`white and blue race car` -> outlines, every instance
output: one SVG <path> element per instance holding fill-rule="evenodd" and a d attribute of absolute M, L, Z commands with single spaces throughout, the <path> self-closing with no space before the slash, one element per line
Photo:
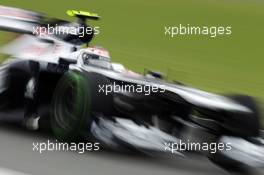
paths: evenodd
<path fill-rule="evenodd" d="M 197 152 L 205 155 L 215 162 L 227 168 L 243 165 L 257 167 L 264 165 L 264 145 L 260 129 L 260 113 L 255 98 L 243 95 L 234 95 L 224 96 L 206 92 L 180 84 L 172 83 L 163 79 L 161 74 L 149 70 L 144 76 L 126 69 L 122 64 L 112 63 L 108 51 L 98 47 L 83 47 L 82 44 L 89 44 L 95 32 L 80 36 L 80 33 L 59 34 L 39 33 L 51 25 L 58 31 L 58 27 L 69 28 L 89 27 L 85 24 L 85 19 L 99 19 L 98 15 L 86 12 L 72 10 L 67 13 L 80 19 L 78 23 L 55 19 L 47 19 L 43 14 L 7 7 L 0 7 L 0 29 L 20 33 L 16 39 L 2 48 L 2 52 L 10 56 L 9 60 L 0 66 L 0 117 L 1 121 L 20 123 L 27 128 L 35 130 L 49 128 L 58 139 L 66 141 L 76 140 L 80 138 L 99 141 L 106 146 L 118 150 L 130 150 L 148 153 L 157 153 L 168 154 L 175 153 L 180 156 L 184 156 L 188 152 Z M 193 150 L 177 148 L 174 146 L 181 143 L 190 144 L 222 144 L 221 149 L 219 147 L 213 153 L 208 150 Z M 251 151 L 244 149 L 251 147 Z"/>

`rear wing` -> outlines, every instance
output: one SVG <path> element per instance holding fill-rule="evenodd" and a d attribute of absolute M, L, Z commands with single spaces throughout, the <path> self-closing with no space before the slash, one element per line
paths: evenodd
<path fill-rule="evenodd" d="M 0 6 L 0 30 L 8 31 L 12 32 L 28 34 L 32 34 L 34 29 L 34 26 L 38 26 L 43 16 L 42 14 L 30 11 L 20 9 L 11 7 Z"/>
<path fill-rule="evenodd" d="M 75 17 L 76 17 L 84 21 L 87 19 L 95 20 L 99 20 L 100 18 L 100 16 L 98 14 L 85 11 L 70 10 L 66 10 L 68 11 L 66 12 L 68 16 Z"/>
<path fill-rule="evenodd" d="M 10 7 L 0 6 L 0 30 L 18 33 L 23 35 L 17 37 L 14 41 L 8 43 L 0 49 L 0 53 L 4 53 L 13 57 L 26 58 L 34 58 L 42 56 L 65 53 L 70 53 L 77 49 L 83 44 L 88 44 L 93 38 L 95 32 L 86 33 L 82 30 L 77 29 L 80 27 L 84 28 L 89 26 L 85 23 L 87 19 L 98 20 L 99 16 L 98 14 L 82 11 L 72 10 L 68 10 L 67 13 L 70 16 L 78 18 L 80 22 L 72 22 L 59 19 L 55 18 L 51 18 L 43 14 L 31 11 Z M 77 33 L 71 33 L 74 29 Z M 70 31 L 68 33 L 63 31 Z"/>

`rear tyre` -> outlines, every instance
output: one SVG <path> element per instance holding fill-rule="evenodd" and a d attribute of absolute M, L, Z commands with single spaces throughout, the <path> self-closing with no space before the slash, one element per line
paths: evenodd
<path fill-rule="evenodd" d="M 52 102 L 51 128 L 55 136 L 60 140 L 69 141 L 74 140 L 78 138 L 81 131 L 85 126 L 86 118 L 89 114 L 89 110 L 90 102 L 89 85 L 83 76 L 78 73 L 72 72 L 66 72 L 63 76 L 59 81 L 55 90 Z"/>
<path fill-rule="evenodd" d="M 110 81 L 105 77 L 99 74 L 95 73 L 77 72 L 71 71 L 66 73 L 65 73 L 59 81 L 55 90 L 52 104 L 51 127 L 54 134 L 59 140 L 68 141 L 72 141 L 79 140 L 84 134 L 85 136 L 89 135 L 89 128 L 96 115 L 105 116 L 110 116 L 114 114 L 113 101 L 113 97 L 111 92 L 107 95 L 99 91 L 99 87 L 105 86 L 110 84 Z"/>

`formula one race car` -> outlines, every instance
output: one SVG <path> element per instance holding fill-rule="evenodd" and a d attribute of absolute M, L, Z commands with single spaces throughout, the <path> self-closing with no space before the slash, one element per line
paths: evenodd
<path fill-rule="evenodd" d="M 0 117 L 2 121 L 19 122 L 29 129 L 50 128 L 56 137 L 61 140 L 70 141 L 81 137 L 90 140 L 96 140 L 108 147 L 118 150 L 131 150 L 149 153 L 175 154 L 183 156 L 188 152 L 197 152 L 205 155 L 215 162 L 226 167 L 232 167 L 236 165 L 243 165 L 257 167 L 264 165 L 264 143 L 261 137 L 260 124 L 260 114 L 256 102 L 252 97 L 240 95 L 221 96 L 203 91 L 179 84 L 168 82 L 162 79 L 159 73 L 150 71 L 152 76 L 138 74 L 125 68 L 122 64 L 112 63 L 108 51 L 99 47 L 91 47 L 81 48 L 82 43 L 88 45 L 94 35 L 94 31 L 80 38 L 80 33 L 68 34 L 51 34 L 46 31 L 44 36 L 37 35 L 51 23 L 56 30 L 60 27 L 72 27 L 76 29 L 80 27 L 87 27 L 85 19 L 99 19 L 98 15 L 80 11 L 68 11 L 69 15 L 77 17 L 80 22 L 74 23 L 56 19 L 43 20 L 46 16 L 33 12 L 6 7 L 0 7 L 0 28 L 9 31 L 22 33 L 23 34 L 2 49 L 3 53 L 11 55 L 11 59 L 2 65 L 0 69 Z M 38 26 L 39 32 L 34 33 L 31 29 Z M 196 144 L 195 149 L 190 149 L 189 145 Z M 214 146 L 215 152 L 210 152 L 212 143 Z M 244 150 L 250 146 L 251 150 Z"/>

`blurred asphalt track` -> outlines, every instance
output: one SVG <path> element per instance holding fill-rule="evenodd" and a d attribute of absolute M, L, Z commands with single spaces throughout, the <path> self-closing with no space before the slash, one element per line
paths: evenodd
<path fill-rule="evenodd" d="M 40 153 L 33 151 L 33 142 L 47 142 L 47 139 L 54 140 L 50 135 L 41 133 L 26 131 L 22 129 L 1 123 L 0 128 L 0 175 L 23 175 L 27 174 L 38 175 L 44 175 L 48 174 L 61 175 L 84 174 L 101 175 L 105 174 L 110 175 L 159 175 L 210 175 L 226 175 L 227 173 L 204 158 L 199 156 L 193 157 L 189 159 L 177 158 L 159 158 L 161 159 L 153 158 L 149 158 L 137 155 L 128 155 L 106 151 L 94 152 L 90 152 L 83 154 L 79 154 L 76 152 L 57 151 Z"/>

